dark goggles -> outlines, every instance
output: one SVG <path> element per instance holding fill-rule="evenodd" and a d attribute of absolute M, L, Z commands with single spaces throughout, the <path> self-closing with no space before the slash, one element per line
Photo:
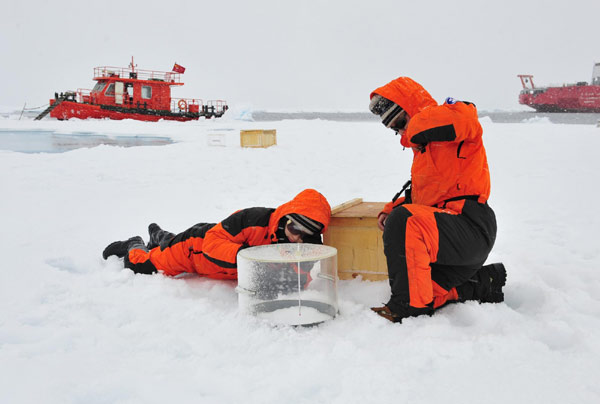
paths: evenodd
<path fill-rule="evenodd" d="M 299 229 L 296 225 L 292 220 L 288 220 L 286 226 L 289 233 L 295 236 L 299 236 L 302 238 L 311 235 Z"/>
<path fill-rule="evenodd" d="M 387 124 L 383 122 L 386 127 L 390 128 L 397 132 L 405 129 L 408 122 L 407 116 L 406 112 L 403 110 L 397 115 Z"/>

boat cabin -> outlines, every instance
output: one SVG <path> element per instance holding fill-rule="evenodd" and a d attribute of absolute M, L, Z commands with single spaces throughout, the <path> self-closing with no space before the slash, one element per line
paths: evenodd
<path fill-rule="evenodd" d="M 118 107 L 170 111 L 172 102 L 171 95 L 171 86 L 181 86 L 185 84 L 180 81 L 180 73 L 172 72 L 146 71 L 142 70 L 130 71 L 122 68 L 98 67 L 94 69 L 94 79 L 97 83 L 88 95 L 82 93 L 82 101 L 93 104 L 106 105 Z M 198 112 L 200 103 L 196 100 L 188 101 L 181 98 L 176 107 L 187 112 Z"/>

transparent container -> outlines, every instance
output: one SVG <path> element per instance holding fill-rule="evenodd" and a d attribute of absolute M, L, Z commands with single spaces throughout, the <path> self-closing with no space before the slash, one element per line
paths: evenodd
<path fill-rule="evenodd" d="M 337 295 L 337 250 L 330 246 L 296 243 L 294 244 L 277 244 L 252 247 L 241 250 L 237 255 L 238 283 L 239 307 L 241 311 L 266 319 L 275 324 L 290 325 L 315 325 L 334 318 L 338 312 Z"/>

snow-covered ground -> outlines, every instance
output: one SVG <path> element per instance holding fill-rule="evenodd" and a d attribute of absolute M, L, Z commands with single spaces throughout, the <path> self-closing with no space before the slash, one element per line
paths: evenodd
<path fill-rule="evenodd" d="M 371 313 L 369 307 L 387 301 L 389 291 L 386 282 L 340 281 L 339 286 L 340 316 L 315 328 L 274 327 L 238 312 L 235 283 L 189 277 L 178 279 L 132 274 L 115 256 L 104 262 L 100 253 L 109 242 L 139 234 L 147 239 L 146 226 L 153 221 L 176 233 L 200 221 L 219 221 L 238 209 L 253 206 L 278 206 L 309 186 L 323 192 L 332 206 L 357 197 L 370 201 L 388 201 L 408 178 L 412 153 L 399 145 L 399 139 L 377 122 L 337 122 L 318 120 L 288 120 L 265 123 L 229 119 L 183 123 L 163 123 L 0 119 L 1 130 L 49 130 L 61 133 L 90 132 L 114 136 L 169 136 L 176 144 L 125 148 L 104 146 L 53 154 L 26 154 L 0 150 L 0 257 L 0 403 L 268 403 L 600 403 L 600 276 L 597 201 L 600 195 L 600 128 L 590 125 L 562 125 L 536 120 L 515 124 L 494 123 L 486 117 L 482 121 L 492 178 L 491 205 L 498 215 L 499 235 L 489 261 L 504 261 L 508 272 L 505 304 L 454 304 L 429 317 L 412 318 L 395 325 Z M 278 145 L 267 149 L 239 148 L 239 129 L 276 129 Z M 227 147 L 207 145 L 207 135 L 220 133 L 226 138 Z"/>

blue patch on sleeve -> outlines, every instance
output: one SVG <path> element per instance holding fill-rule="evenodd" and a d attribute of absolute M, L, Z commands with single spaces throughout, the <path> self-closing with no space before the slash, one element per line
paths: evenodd
<path fill-rule="evenodd" d="M 459 101 L 457 100 L 452 97 L 447 97 L 445 101 L 445 104 L 450 104 L 450 105 L 454 104 Z"/>

